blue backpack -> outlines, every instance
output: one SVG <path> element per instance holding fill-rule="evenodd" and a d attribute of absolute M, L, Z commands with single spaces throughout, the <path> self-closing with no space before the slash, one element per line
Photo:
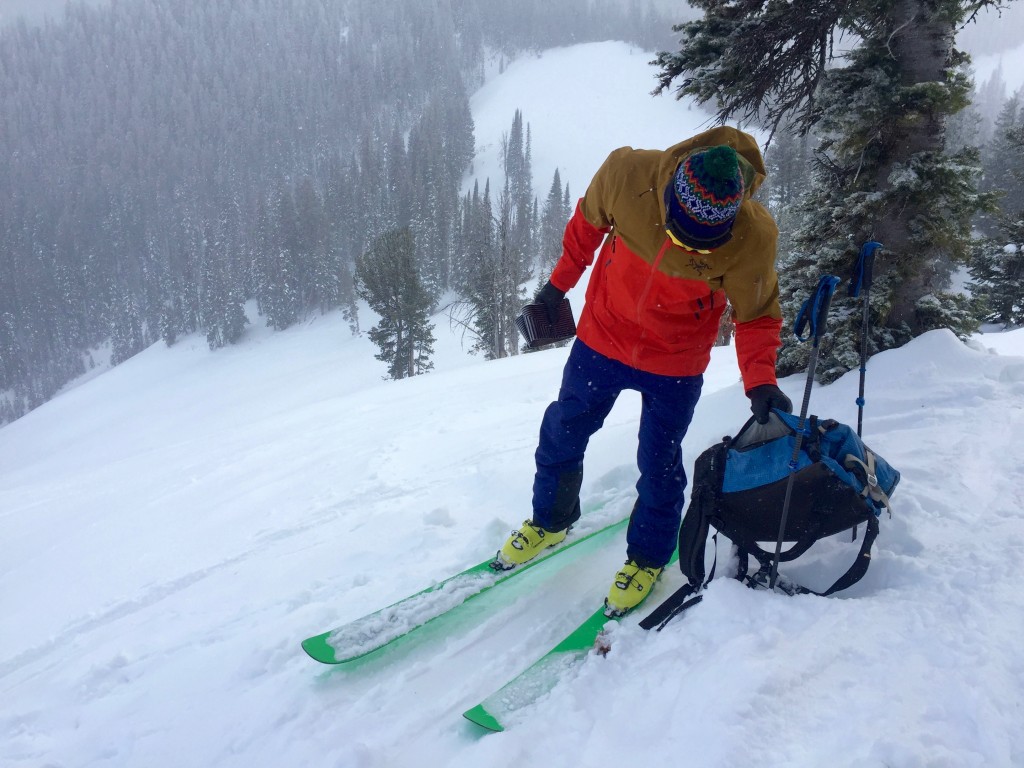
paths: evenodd
<path fill-rule="evenodd" d="M 763 548 L 761 543 L 777 543 L 787 486 L 793 473 L 791 497 L 783 541 L 792 545 L 780 554 L 780 562 L 792 561 L 807 551 L 817 540 L 866 524 L 866 528 L 855 563 L 830 588 L 818 593 L 784 580 L 777 583 L 787 592 L 829 595 L 860 581 L 870 564 L 870 549 L 879 531 L 878 519 L 884 509 L 891 513 L 889 499 L 900 479 L 900 473 L 865 445 L 853 429 L 836 421 L 807 417 L 795 466 L 791 466 L 800 420 L 797 416 L 774 410 L 764 426 L 750 418 L 735 437 L 728 437 L 704 451 L 695 462 L 691 499 L 679 533 L 679 565 L 688 582 L 640 624 L 646 628 L 662 625 L 672 617 L 702 598 L 697 594 L 714 576 L 715 564 L 705 578 L 705 546 L 710 528 L 730 539 L 739 552 L 739 568 L 736 578 L 753 587 L 767 586 L 774 554 Z M 748 576 L 748 556 L 754 556 L 761 568 Z"/>

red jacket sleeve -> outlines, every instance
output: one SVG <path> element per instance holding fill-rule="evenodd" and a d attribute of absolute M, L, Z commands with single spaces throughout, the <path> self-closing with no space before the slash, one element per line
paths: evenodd
<path fill-rule="evenodd" d="M 738 362 L 745 391 L 749 391 L 753 388 L 762 384 L 777 384 L 776 375 L 776 366 L 777 350 L 781 343 L 780 335 L 782 323 L 781 319 L 765 316 L 736 324 L 735 340 Z"/>
<path fill-rule="evenodd" d="M 567 225 L 563 238 L 563 252 L 550 277 L 552 284 L 560 290 L 567 291 L 575 286 L 586 269 L 593 263 L 595 252 L 610 228 L 599 228 L 590 223 L 583 215 L 579 201 L 575 210 Z"/>

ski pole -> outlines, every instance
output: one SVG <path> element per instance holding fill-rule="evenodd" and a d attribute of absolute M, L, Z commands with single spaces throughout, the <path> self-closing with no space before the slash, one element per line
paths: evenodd
<path fill-rule="evenodd" d="M 820 339 L 824 332 L 830 303 L 833 292 L 841 279 L 830 275 L 824 275 L 820 279 L 814 295 L 804 302 L 794 324 L 794 332 L 800 342 L 809 338 L 813 339 L 808 365 L 807 376 L 792 456 L 789 465 L 789 472 L 779 530 L 769 583 L 769 588 L 774 591 L 778 573 L 778 568 L 795 478 L 800 450 L 802 446 L 809 403 L 818 357 Z M 805 329 L 809 329 L 810 336 L 803 336 Z"/>
<path fill-rule="evenodd" d="M 863 305 L 861 334 L 859 394 L 857 400 L 858 412 L 857 431 L 858 437 L 862 436 L 862 424 L 863 418 L 866 371 L 870 314 L 869 297 L 873 276 L 873 266 L 876 253 L 883 245 L 876 241 L 868 241 L 861 248 L 849 286 L 848 295 L 852 298 L 857 298 L 863 288 Z"/>
<path fill-rule="evenodd" d="M 876 241 L 867 241 L 860 250 L 849 285 L 848 294 L 851 298 L 857 298 L 863 288 L 863 303 L 860 348 L 859 393 L 856 402 L 858 407 L 857 436 L 862 438 L 862 427 L 865 396 L 866 367 L 868 348 L 870 313 L 869 296 L 873 278 L 873 267 L 875 256 L 882 244 Z M 858 526 L 854 525 L 851 531 L 851 541 L 856 541 Z"/>

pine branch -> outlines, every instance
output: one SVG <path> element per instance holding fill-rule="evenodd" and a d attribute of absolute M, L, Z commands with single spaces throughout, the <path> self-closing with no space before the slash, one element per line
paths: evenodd
<path fill-rule="evenodd" d="M 846 10 L 846 4 L 810 0 L 732 3 L 725 0 L 712 0 L 696 4 L 706 9 L 704 19 L 677 26 L 675 30 L 684 32 L 681 50 L 673 53 L 661 52 L 653 63 L 661 68 L 656 95 L 675 85 L 676 97 L 692 96 L 700 103 L 714 102 L 718 107 L 716 118 L 723 123 L 737 117 L 766 124 L 774 131 L 786 116 L 804 134 L 815 121 L 814 102 L 816 92 L 828 65 L 833 59 L 832 38 Z"/>

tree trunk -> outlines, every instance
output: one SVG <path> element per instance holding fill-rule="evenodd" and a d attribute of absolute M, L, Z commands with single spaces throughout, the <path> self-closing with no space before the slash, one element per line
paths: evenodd
<path fill-rule="evenodd" d="M 920 331 L 915 310 L 917 301 L 922 295 L 945 288 L 946 274 L 936 266 L 943 261 L 940 253 L 916 253 L 912 229 L 913 222 L 923 210 L 921 203 L 908 201 L 903 205 L 895 207 L 877 222 L 873 238 L 882 242 L 890 256 L 884 267 L 885 271 L 897 270 L 902 274 L 897 279 L 898 287 L 886 325 L 893 327 L 905 323 L 915 335 Z M 897 0 L 894 9 L 894 28 L 889 47 L 900 68 L 900 84 L 904 89 L 925 83 L 944 83 L 952 52 L 955 32 L 954 25 L 939 14 L 930 2 L 919 0 Z M 890 175 L 898 167 L 906 167 L 913 156 L 922 153 L 938 153 L 943 150 L 946 113 L 939 111 L 921 110 L 907 113 L 886 128 L 889 149 L 887 159 L 881 164 L 876 179 L 876 189 L 883 190 L 891 188 Z"/>

